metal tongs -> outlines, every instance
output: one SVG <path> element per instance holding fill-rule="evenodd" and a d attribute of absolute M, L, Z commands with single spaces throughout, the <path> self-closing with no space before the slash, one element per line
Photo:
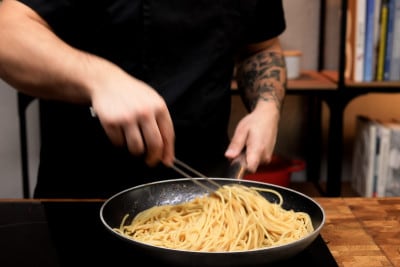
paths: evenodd
<path fill-rule="evenodd" d="M 174 163 L 171 167 L 173 169 L 177 172 L 186 177 L 190 179 L 196 184 L 207 190 L 209 193 L 213 193 L 217 187 L 217 189 L 222 186 L 218 183 L 205 175 L 191 167 L 187 164 L 175 158 Z M 244 152 L 240 156 L 233 160 L 228 171 L 228 177 L 239 179 L 242 179 L 246 171 L 246 162 Z M 187 170 L 195 174 L 199 177 L 204 178 L 204 180 L 214 187 L 214 188 L 209 186 L 197 179 L 188 174 L 186 170 Z"/>
<path fill-rule="evenodd" d="M 210 184 L 217 188 L 217 189 L 221 187 L 221 185 L 214 181 L 210 178 L 191 167 L 185 163 L 175 158 L 174 160 L 174 164 L 171 166 L 175 171 L 188 178 L 192 180 L 191 181 L 205 189 L 210 193 L 213 193 L 215 190 L 204 183 L 193 177 L 185 171 L 181 168 L 183 168 L 197 175 L 202 178 Z"/>

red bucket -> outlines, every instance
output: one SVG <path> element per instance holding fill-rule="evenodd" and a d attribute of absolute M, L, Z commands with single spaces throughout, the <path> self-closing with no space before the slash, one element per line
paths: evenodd
<path fill-rule="evenodd" d="M 245 174 L 244 179 L 264 182 L 282 186 L 289 187 L 290 183 L 291 174 L 294 172 L 301 171 L 305 169 L 305 161 L 297 159 L 286 159 L 280 156 L 274 155 L 270 163 L 263 165 L 259 166 L 256 173 Z"/>

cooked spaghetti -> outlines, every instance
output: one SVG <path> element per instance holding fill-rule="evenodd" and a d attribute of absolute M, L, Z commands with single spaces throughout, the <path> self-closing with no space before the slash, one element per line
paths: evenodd
<path fill-rule="evenodd" d="M 154 206 L 137 214 L 129 225 L 125 225 L 127 215 L 123 219 L 120 228 L 114 230 L 134 240 L 156 246 L 173 249 L 210 252 L 244 251 L 284 244 L 303 238 L 313 230 L 311 219 L 307 213 L 290 210 L 285 210 L 282 206 L 283 200 L 281 195 L 276 190 L 251 187 L 236 184 L 234 185 L 224 185 L 213 194 L 196 198 L 188 202 L 175 205 Z M 279 203 L 272 203 L 262 196 L 258 191 L 266 191 L 278 195 Z"/>

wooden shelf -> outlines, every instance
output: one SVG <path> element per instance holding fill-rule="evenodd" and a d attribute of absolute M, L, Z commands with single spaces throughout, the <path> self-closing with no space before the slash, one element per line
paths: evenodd
<path fill-rule="evenodd" d="M 332 81 L 333 82 L 337 83 L 338 81 L 338 76 L 339 78 L 338 71 L 332 70 L 323 70 L 322 69 L 321 74 L 324 76 L 328 79 Z"/>
<path fill-rule="evenodd" d="M 346 89 L 349 88 L 363 88 L 367 89 L 378 88 L 391 88 L 396 90 L 400 92 L 400 81 L 383 81 L 361 82 L 356 82 L 349 80 L 345 80 L 345 85 Z M 339 76 L 337 71 L 329 70 L 324 70 L 320 73 L 330 80 L 335 83 L 337 83 L 339 79 Z"/>
<path fill-rule="evenodd" d="M 296 79 L 294 79 L 288 80 L 287 90 L 306 90 L 308 91 L 313 90 L 334 90 L 338 89 L 336 83 L 329 79 L 321 73 L 317 71 L 309 70 L 304 70 L 303 72 L 302 70 L 300 77 Z"/>

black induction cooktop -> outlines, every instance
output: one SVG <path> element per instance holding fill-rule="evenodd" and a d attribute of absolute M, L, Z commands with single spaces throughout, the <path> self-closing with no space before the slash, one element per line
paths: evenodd
<path fill-rule="evenodd" d="M 147 265 L 168 266 L 150 255 L 144 255 L 135 251 L 126 243 L 116 238 L 107 231 L 100 220 L 99 215 L 100 208 L 103 202 L 99 201 L 47 201 L 43 202 L 33 201 L 23 201 L 19 202 L 7 201 L 0 201 L 0 266 L 5 267 L 14 266 L 18 267 L 33 266 L 43 267 L 102 266 L 132 266 Z M 318 236 L 310 246 L 300 253 L 290 259 L 276 263 L 272 267 L 279 266 L 336 267 L 338 266 L 321 236 Z"/>

